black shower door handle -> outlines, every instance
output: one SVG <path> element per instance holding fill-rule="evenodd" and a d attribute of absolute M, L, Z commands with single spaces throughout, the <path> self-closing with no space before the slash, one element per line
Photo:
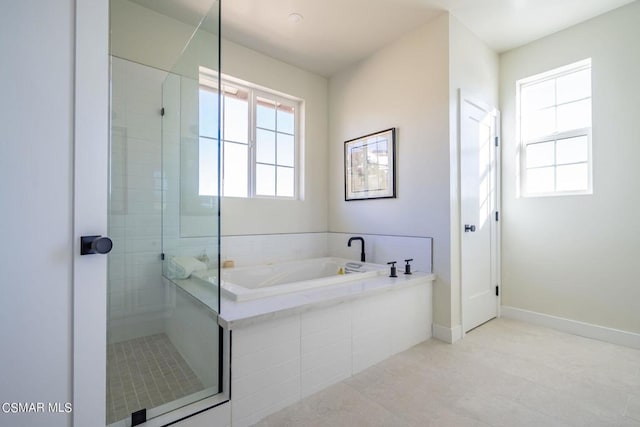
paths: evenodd
<path fill-rule="evenodd" d="M 93 236 L 81 236 L 81 255 L 100 254 L 106 254 L 110 252 L 113 248 L 113 244 L 112 240 L 108 237 L 104 237 L 99 235 Z"/>

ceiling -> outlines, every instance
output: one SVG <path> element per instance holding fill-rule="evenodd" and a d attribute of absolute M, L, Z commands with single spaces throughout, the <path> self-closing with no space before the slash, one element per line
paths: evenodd
<path fill-rule="evenodd" d="M 439 15 L 446 10 L 456 17 L 491 48 L 500 53 L 530 42 L 629 3 L 634 0 L 320 0 L 222 0 L 222 33 L 225 38 L 283 61 L 322 75 L 328 76 L 365 57 Z M 214 0 L 131 0 L 141 5 L 193 25 Z M 301 14 L 303 19 L 296 23 L 288 19 L 291 13 Z"/>
<path fill-rule="evenodd" d="M 634 1 L 635 0 L 425 0 L 448 10 L 489 46 L 499 53 L 515 48 L 574 25 Z"/>

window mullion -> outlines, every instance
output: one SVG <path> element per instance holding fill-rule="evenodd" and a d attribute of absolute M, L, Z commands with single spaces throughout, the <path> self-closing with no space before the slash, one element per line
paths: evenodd
<path fill-rule="evenodd" d="M 557 159 L 557 140 L 555 140 L 554 143 L 554 157 L 553 162 L 554 182 L 554 192 L 558 191 L 557 188 L 557 166 L 558 168 Z"/>
<path fill-rule="evenodd" d="M 256 121 L 257 111 L 256 113 L 257 104 L 256 99 L 257 95 L 253 89 L 251 89 L 249 99 L 251 104 L 248 109 L 249 115 L 248 122 L 250 139 L 250 143 L 248 159 L 249 164 L 248 167 L 249 178 L 248 176 L 249 196 L 252 198 L 256 196 L 256 157 L 257 159 L 256 151 L 257 142 Z"/>
<path fill-rule="evenodd" d="M 557 84 L 557 78 L 554 78 L 554 107 L 553 105 L 554 111 L 554 134 L 556 134 L 558 130 L 558 108 L 557 93 L 558 89 Z"/>
<path fill-rule="evenodd" d="M 278 197 L 278 139 L 278 109 L 281 103 L 276 100 L 275 103 L 275 127 L 274 131 L 275 141 L 274 151 L 275 149 L 274 168 L 274 175 L 275 173 L 274 180 L 275 185 L 274 192 L 275 196 Z"/>

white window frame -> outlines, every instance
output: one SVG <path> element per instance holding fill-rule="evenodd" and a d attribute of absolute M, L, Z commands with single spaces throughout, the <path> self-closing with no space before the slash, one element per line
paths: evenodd
<path fill-rule="evenodd" d="M 522 120 L 521 95 L 522 89 L 545 81 L 552 80 L 587 69 L 592 70 L 591 58 L 580 61 L 520 80 L 516 81 L 517 136 L 518 134 L 520 159 L 518 176 L 519 180 L 518 195 L 526 198 L 575 195 L 588 195 L 593 194 L 593 179 L 592 172 L 593 168 L 592 145 L 592 126 L 544 135 L 527 140 L 522 137 Z M 587 162 L 579 162 L 574 164 L 587 164 L 588 174 L 587 190 L 555 191 L 542 193 L 527 193 L 527 146 L 547 142 L 554 142 L 554 163 L 545 167 L 553 166 L 554 172 L 554 185 L 557 185 L 556 175 L 558 166 L 563 166 L 571 164 L 558 164 L 555 159 L 556 145 L 559 140 L 581 136 L 587 136 Z M 590 114 L 593 115 L 593 104 L 592 102 Z M 557 107 L 565 104 L 555 104 L 556 113 Z M 585 99 L 593 99 L 592 91 L 590 97 Z M 572 100 L 575 102 L 580 100 Z"/>
<path fill-rule="evenodd" d="M 248 143 L 247 168 L 248 172 L 247 187 L 247 196 L 225 196 L 224 191 L 224 135 L 223 128 L 221 128 L 220 173 L 220 190 L 222 197 L 231 198 L 245 198 L 291 200 L 298 200 L 302 198 L 301 191 L 303 180 L 302 156 L 303 150 L 303 136 L 304 100 L 296 97 L 226 75 L 220 74 L 220 83 L 223 87 L 230 86 L 249 92 Z M 294 190 L 293 196 L 259 195 L 256 192 L 257 185 L 256 178 L 257 161 L 256 146 L 257 122 L 257 97 L 266 98 L 280 104 L 294 108 Z M 200 86 L 217 91 L 217 73 L 200 66 Z M 220 115 L 222 121 L 221 126 L 223 126 L 224 109 Z M 277 192 L 277 174 L 275 183 Z M 220 102 L 220 108 L 224 108 Z"/>
<path fill-rule="evenodd" d="M 291 97 L 286 97 L 269 90 L 254 88 L 252 92 L 250 128 L 250 137 L 251 143 L 250 157 L 252 157 L 250 175 L 251 197 L 258 198 L 294 200 L 299 198 L 300 172 L 299 166 L 300 162 L 300 127 L 302 101 Z M 294 163 L 293 167 L 294 171 L 294 192 L 293 196 L 280 196 L 258 195 L 256 192 L 257 163 L 256 145 L 257 135 L 257 97 L 267 98 L 274 101 L 279 104 L 294 108 Z M 275 184 L 277 192 L 277 174 L 276 172 Z M 277 113 L 276 115 L 276 133 L 277 131 Z M 277 142 L 276 144 L 276 158 L 277 156 Z M 277 162 L 274 166 L 277 166 Z"/>

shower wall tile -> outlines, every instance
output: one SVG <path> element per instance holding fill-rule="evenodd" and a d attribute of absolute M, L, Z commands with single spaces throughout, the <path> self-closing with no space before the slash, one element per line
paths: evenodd
<path fill-rule="evenodd" d="M 311 258 L 323 257 L 328 255 L 327 248 L 327 233 L 295 233 L 289 234 L 248 235 L 238 236 L 221 236 L 221 260 L 233 260 L 238 267 L 252 265 Z"/>
<path fill-rule="evenodd" d="M 177 255 L 184 256 L 198 257 L 206 254 L 210 258 L 209 266 L 214 267 L 217 260 L 217 237 L 207 237 L 177 238 L 165 241 L 165 253 L 169 256 Z M 169 235 L 169 230 L 165 227 L 165 235 Z M 177 237 L 179 228 L 174 228 Z"/>
<path fill-rule="evenodd" d="M 229 236 L 221 236 L 221 260 L 234 260 L 236 266 L 244 266 L 311 258 L 330 256 L 334 256 L 358 260 L 360 256 L 360 247 L 358 242 L 351 247 L 346 246 L 348 239 L 356 234 L 329 232 L 325 233 L 305 233 Z M 385 264 L 390 261 L 398 261 L 398 267 L 402 267 L 404 259 L 413 259 L 412 265 L 413 271 L 432 272 L 432 239 L 428 237 L 416 237 L 380 235 L 357 234 L 365 239 L 365 251 L 369 262 Z"/>
<path fill-rule="evenodd" d="M 350 237 L 357 236 L 363 237 L 365 241 L 366 261 L 385 265 L 388 261 L 398 261 L 397 267 L 403 271 L 404 259 L 414 259 L 411 263 L 413 271 L 432 272 L 432 238 L 425 236 L 404 236 L 330 232 L 328 236 L 328 251 L 330 255 L 358 260 L 360 259 L 360 242 L 354 242 L 353 246 L 348 248 L 347 243 Z"/>
<path fill-rule="evenodd" d="M 157 311 L 158 307 L 164 307 L 165 302 L 165 298 L 164 292 L 158 292 L 157 286 L 153 283 L 148 283 L 147 286 L 140 286 L 138 285 L 133 297 L 138 312 L 152 311 Z"/>
<path fill-rule="evenodd" d="M 161 247 L 160 245 L 161 241 L 160 236 L 150 237 L 152 238 L 141 236 L 127 236 L 126 241 L 125 249 L 125 253 L 129 254 L 150 253 L 154 253 L 160 255 L 161 251 Z"/>
<path fill-rule="evenodd" d="M 166 76 L 165 72 L 118 58 L 112 58 L 112 122 L 111 185 L 109 225 L 109 233 L 114 242 L 114 248 L 109 257 L 109 293 L 108 304 L 110 336 L 120 339 L 131 339 L 145 332 L 131 326 L 136 325 L 153 325 L 166 309 L 165 290 L 161 280 L 161 159 L 161 118 L 159 111 L 162 100 L 162 82 Z"/>

